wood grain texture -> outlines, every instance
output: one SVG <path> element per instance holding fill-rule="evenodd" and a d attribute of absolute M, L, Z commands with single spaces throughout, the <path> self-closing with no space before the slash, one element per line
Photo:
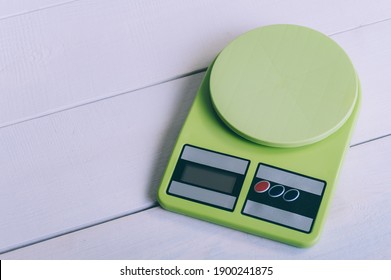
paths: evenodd
<path fill-rule="evenodd" d="M 155 203 L 156 187 L 166 164 L 179 129 L 198 86 L 202 75 L 188 77 L 168 83 L 123 95 L 5 128 L 0 130 L 0 147 L 1 151 L 0 166 L 2 173 L 0 180 L 1 191 L 0 196 L 0 252 L 5 250 L 96 223 L 147 208 Z"/>
<path fill-rule="evenodd" d="M 43 9 L 47 9 L 56 6 L 79 0 L 21 0 L 11 0 L 13 1 L 5 0 L 0 0 L 0 20 L 5 18 L 18 16 L 22 14 L 25 14 L 38 11 Z"/>
<path fill-rule="evenodd" d="M 315 246 L 308 249 L 300 249 L 205 222 L 166 211 L 159 207 L 90 228 L 2 255 L 2 259 L 36 258 L 41 259 L 188 259 L 391 259 L 391 253 L 391 213 L 391 205 L 389 201 L 391 194 L 389 184 L 391 177 L 389 170 L 391 163 L 391 136 L 383 139 L 360 145 L 350 149 L 334 197 L 324 230 L 320 240 Z"/>
<path fill-rule="evenodd" d="M 356 142 L 363 142 L 377 137 L 375 135 L 381 136 L 391 134 L 391 121 L 385 121 L 390 119 L 388 113 L 391 102 L 391 97 L 390 93 L 391 83 L 387 73 L 391 73 L 391 41 L 386 34 L 391 34 L 391 21 L 385 21 L 373 25 L 336 35 L 331 37 L 340 44 L 349 55 L 358 73 L 360 79 L 362 90 L 362 108 L 360 112 L 359 121 L 358 125 L 364 129 L 357 129 L 355 135 Z"/>
<path fill-rule="evenodd" d="M 0 20 L 0 105 L 0 127 L 27 119 L 139 88 L 182 75 L 206 67 L 217 53 L 231 40 L 245 31 L 263 25 L 277 23 L 294 23 L 312 27 L 327 34 L 331 34 L 386 19 L 391 17 L 391 8 L 387 1 L 377 1 L 375 6 L 369 1 L 303 1 L 299 3 L 292 1 L 279 1 L 275 2 L 251 0 L 241 1 L 187 1 L 125 0 L 105 1 L 80 0 Z M 50 5 L 50 1 L 38 0 L 29 5 L 38 7 Z M 21 4 L 14 4 L 13 13 L 24 10 Z"/>

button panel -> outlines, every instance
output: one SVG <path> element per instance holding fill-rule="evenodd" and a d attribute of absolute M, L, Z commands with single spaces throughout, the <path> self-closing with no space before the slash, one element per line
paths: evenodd
<path fill-rule="evenodd" d="M 320 206 L 326 184 L 324 181 L 300 174 L 263 164 L 259 164 L 250 189 L 248 193 L 242 210 L 242 214 L 283 226 L 287 227 L 308 233 L 310 232 Z"/>
<path fill-rule="evenodd" d="M 282 196 L 283 198 L 286 202 L 290 202 L 294 201 L 299 198 L 300 192 L 299 190 L 295 189 L 290 189 L 286 191 L 286 188 L 282 185 L 274 185 L 274 186 L 270 188 L 271 184 L 269 181 L 265 180 L 261 180 L 254 185 L 254 191 L 258 193 L 263 193 L 267 191 L 268 191 L 269 196 L 272 197 L 276 198 Z"/>

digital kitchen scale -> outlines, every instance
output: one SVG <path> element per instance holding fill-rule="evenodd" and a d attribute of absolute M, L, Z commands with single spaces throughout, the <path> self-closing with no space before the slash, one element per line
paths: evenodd
<path fill-rule="evenodd" d="M 158 191 L 158 199 L 163 208 L 296 246 L 310 246 L 318 239 L 345 152 L 348 147 L 352 130 L 357 116 L 361 95 L 358 77 L 350 60 L 344 51 L 330 38 L 312 29 L 293 25 L 271 25 L 250 31 L 231 42 L 217 57 L 209 67 L 176 143 Z"/>

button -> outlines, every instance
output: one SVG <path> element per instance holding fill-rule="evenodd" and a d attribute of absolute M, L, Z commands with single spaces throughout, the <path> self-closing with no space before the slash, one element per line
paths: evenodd
<path fill-rule="evenodd" d="M 285 191 L 285 187 L 281 185 L 276 185 L 271 188 L 270 187 L 269 194 L 272 197 L 277 197 L 281 196 L 284 192 Z"/>
<path fill-rule="evenodd" d="M 270 187 L 270 183 L 267 181 L 263 180 L 263 181 L 258 182 L 254 187 L 255 192 L 260 193 L 266 192 L 269 188 Z"/>
<path fill-rule="evenodd" d="M 290 202 L 295 200 L 299 197 L 300 193 L 297 189 L 291 189 L 289 190 L 284 194 L 283 199 L 288 202 Z"/>

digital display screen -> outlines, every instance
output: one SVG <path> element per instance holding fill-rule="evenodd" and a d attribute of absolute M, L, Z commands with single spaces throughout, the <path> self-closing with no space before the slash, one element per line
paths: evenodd
<path fill-rule="evenodd" d="M 201 186 L 209 189 L 226 193 L 231 194 L 234 188 L 237 179 L 236 175 L 223 170 L 213 169 L 209 167 L 187 163 L 184 168 L 181 178 L 180 177 L 181 181 L 191 184 Z"/>

